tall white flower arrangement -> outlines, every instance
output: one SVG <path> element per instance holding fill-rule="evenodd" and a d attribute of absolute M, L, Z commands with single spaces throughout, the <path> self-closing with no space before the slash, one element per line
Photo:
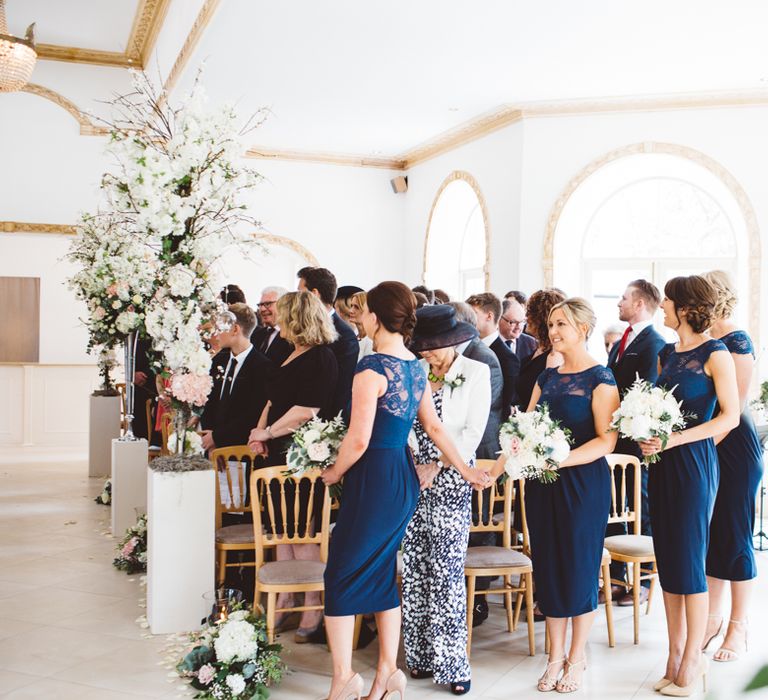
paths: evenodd
<path fill-rule="evenodd" d="M 94 246 L 93 259 L 108 260 L 126 274 L 116 284 L 117 300 L 123 302 L 123 284 L 151 275 L 152 282 L 127 299 L 135 301 L 131 309 L 121 309 L 122 316 L 109 319 L 116 332 L 138 329 L 151 339 L 154 364 L 170 380 L 175 406 L 184 416 L 203 406 L 211 387 L 210 359 L 205 346 L 205 332 L 213 328 L 221 310 L 217 297 L 218 281 L 211 278 L 215 263 L 228 247 L 253 242 L 243 224 L 258 225 L 245 211 L 242 195 L 256 185 L 261 177 L 240 163 L 243 134 L 258 124 L 251 119 L 243 129 L 232 106 L 210 109 L 198 77 L 189 96 L 176 108 L 170 106 L 142 72 L 132 72 L 133 92 L 115 98 L 111 103 L 115 113 L 108 150 L 116 166 L 101 179 L 109 205 L 106 214 L 87 218 L 91 237 L 102 244 Z M 86 298 L 93 317 L 103 305 Z"/>

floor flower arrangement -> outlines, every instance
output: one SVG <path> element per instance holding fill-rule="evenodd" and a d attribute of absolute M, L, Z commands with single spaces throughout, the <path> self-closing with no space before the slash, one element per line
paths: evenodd
<path fill-rule="evenodd" d="M 146 572 L 147 562 L 147 515 L 141 515 L 135 525 L 127 529 L 123 538 L 117 545 L 117 555 L 113 561 L 113 565 L 118 569 L 133 574 Z"/>

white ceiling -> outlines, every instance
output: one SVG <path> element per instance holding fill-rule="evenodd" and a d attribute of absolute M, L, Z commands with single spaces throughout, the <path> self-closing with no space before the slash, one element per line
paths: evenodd
<path fill-rule="evenodd" d="M 205 85 L 214 101 L 237 101 L 244 114 L 266 105 L 273 115 L 251 138 L 266 148 L 342 152 L 393 157 L 465 121 L 506 104 L 533 101 L 737 89 L 768 88 L 767 2 L 763 0 L 473 0 L 228 0 L 221 2 L 177 88 L 187 90 L 198 63 L 206 58 Z M 138 0 L 7 0 L 10 30 L 20 33 L 29 21 L 37 20 L 39 41 L 122 51 Z"/>
<path fill-rule="evenodd" d="M 36 42 L 88 49 L 121 52 L 125 51 L 139 0 L 6 0 L 6 14 L 10 32 L 15 35 L 22 35 L 29 24 L 36 22 L 35 32 Z"/>

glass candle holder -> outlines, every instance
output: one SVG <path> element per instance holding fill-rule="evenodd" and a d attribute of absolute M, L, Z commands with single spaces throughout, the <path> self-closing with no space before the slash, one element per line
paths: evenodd
<path fill-rule="evenodd" d="M 210 625 L 219 624 L 226 621 L 233 610 L 241 606 L 244 599 L 242 591 L 237 589 L 225 588 L 216 588 L 218 589 L 204 593 L 203 597 L 209 607 L 210 613 L 205 621 Z"/>

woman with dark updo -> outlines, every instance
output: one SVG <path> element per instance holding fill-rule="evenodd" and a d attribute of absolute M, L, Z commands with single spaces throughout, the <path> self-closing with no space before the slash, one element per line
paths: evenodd
<path fill-rule="evenodd" d="M 707 661 L 701 650 L 708 615 L 708 601 L 705 563 L 709 538 L 709 526 L 718 486 L 718 462 L 713 438 L 738 426 L 740 410 L 734 363 L 726 346 L 706 333 L 714 321 L 717 294 L 712 285 L 700 275 L 673 278 L 667 282 L 662 307 L 665 325 L 677 333 L 679 340 L 663 347 L 659 354 L 659 373 L 657 385 L 671 389 L 688 417 L 686 429 L 672 434 L 664 447 L 658 437 L 639 443 L 644 457 L 660 453 L 660 460 L 649 467 L 649 506 L 655 554 L 664 599 L 669 641 L 668 657 L 664 677 L 653 687 L 663 695 L 683 697 L 691 695 L 699 678 L 706 675 Z M 713 417 L 716 403 L 721 411 Z"/>

